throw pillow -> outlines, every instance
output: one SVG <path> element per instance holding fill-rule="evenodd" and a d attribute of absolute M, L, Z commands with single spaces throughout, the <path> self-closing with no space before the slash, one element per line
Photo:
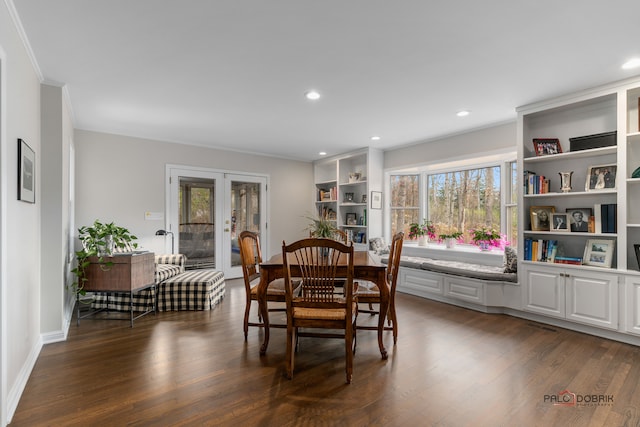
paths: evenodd
<path fill-rule="evenodd" d="M 370 250 L 374 251 L 377 255 L 388 254 L 389 252 L 388 247 L 389 246 L 385 245 L 384 240 L 380 237 L 376 237 L 378 238 L 374 238 L 370 239 Z"/>
<path fill-rule="evenodd" d="M 517 273 L 517 253 L 515 249 L 507 245 L 504 250 L 504 273 Z"/>

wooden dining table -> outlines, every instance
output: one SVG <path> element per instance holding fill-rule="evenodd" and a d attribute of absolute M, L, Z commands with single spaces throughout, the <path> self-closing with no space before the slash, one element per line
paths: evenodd
<path fill-rule="evenodd" d="M 380 290 L 380 306 L 377 332 L 379 348 L 383 360 L 388 357 L 383 341 L 384 324 L 389 305 L 390 287 L 387 280 L 386 265 L 374 260 L 367 251 L 354 251 L 354 283 L 357 279 L 370 281 L 376 284 Z M 269 342 L 269 315 L 267 303 L 267 288 L 269 283 L 276 279 L 283 277 L 283 261 L 282 254 L 277 254 L 260 264 L 260 280 L 257 291 L 257 295 L 260 311 L 264 325 L 264 340 L 259 353 L 265 355 Z M 288 262 L 293 276 L 299 275 L 299 269 L 296 264 L 295 258 L 289 257 Z M 342 267 L 338 267 L 338 275 L 346 276 L 346 261 Z"/>

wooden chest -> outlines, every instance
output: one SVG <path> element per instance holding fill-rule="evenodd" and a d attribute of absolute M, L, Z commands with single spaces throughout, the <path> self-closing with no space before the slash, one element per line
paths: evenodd
<path fill-rule="evenodd" d="M 147 287 L 154 283 L 155 267 L 155 257 L 153 252 L 144 252 L 146 253 L 120 254 L 103 258 L 104 263 L 98 263 L 98 257 L 89 257 L 90 264 L 86 271 L 88 280 L 84 284 L 85 291 L 101 291 L 128 292 Z M 114 263 L 110 266 L 105 266 L 106 262 Z"/>

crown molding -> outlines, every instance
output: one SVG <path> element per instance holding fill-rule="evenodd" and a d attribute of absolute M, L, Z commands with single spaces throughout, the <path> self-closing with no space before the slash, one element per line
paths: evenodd
<path fill-rule="evenodd" d="M 13 2 L 13 0 L 4 0 L 12 20 L 20 38 L 22 41 L 26 51 L 27 55 L 31 62 L 35 72 L 40 82 L 43 82 L 44 79 L 42 73 L 30 44 L 27 36 L 17 11 Z"/>

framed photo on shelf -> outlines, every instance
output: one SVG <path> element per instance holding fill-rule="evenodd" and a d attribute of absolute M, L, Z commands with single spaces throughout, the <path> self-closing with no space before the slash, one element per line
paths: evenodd
<path fill-rule="evenodd" d="M 534 149 L 536 156 L 541 156 L 557 154 L 562 153 L 562 148 L 560 144 L 559 139 L 553 138 L 534 138 L 533 141 Z"/>
<path fill-rule="evenodd" d="M 31 147 L 22 139 L 18 139 L 18 200 L 30 203 L 35 203 L 35 153 Z"/>
<path fill-rule="evenodd" d="M 593 214 L 592 212 L 592 208 L 567 208 L 566 212 L 569 218 L 570 232 L 589 232 L 589 226 L 588 226 L 590 218 Z"/>
<path fill-rule="evenodd" d="M 350 192 L 346 192 L 348 193 L 344 193 L 344 202 L 347 203 L 353 203 L 354 201 L 354 193 Z"/>
<path fill-rule="evenodd" d="M 551 223 L 552 231 L 565 232 L 569 232 L 570 228 L 569 227 L 569 215 L 566 213 L 551 213 Z"/>
<path fill-rule="evenodd" d="M 637 262 L 638 263 L 638 267 L 640 270 L 640 244 L 633 244 L 634 248 Z"/>
<path fill-rule="evenodd" d="M 363 193 L 361 203 L 366 204 L 367 202 L 367 196 L 368 195 L 364 194 Z"/>
<path fill-rule="evenodd" d="M 600 239 L 588 239 L 585 248 L 583 264 L 587 265 L 611 268 L 615 242 L 614 240 Z"/>
<path fill-rule="evenodd" d="M 551 231 L 551 217 L 554 212 L 555 214 L 555 206 L 530 206 L 531 231 Z"/>
<path fill-rule="evenodd" d="M 357 214 L 355 213 L 346 213 L 346 224 L 349 225 L 357 225 Z"/>
<path fill-rule="evenodd" d="M 616 189 L 616 184 L 617 164 L 607 164 L 609 165 L 590 166 L 587 171 L 587 176 L 585 186 L 585 191 L 598 191 Z"/>

